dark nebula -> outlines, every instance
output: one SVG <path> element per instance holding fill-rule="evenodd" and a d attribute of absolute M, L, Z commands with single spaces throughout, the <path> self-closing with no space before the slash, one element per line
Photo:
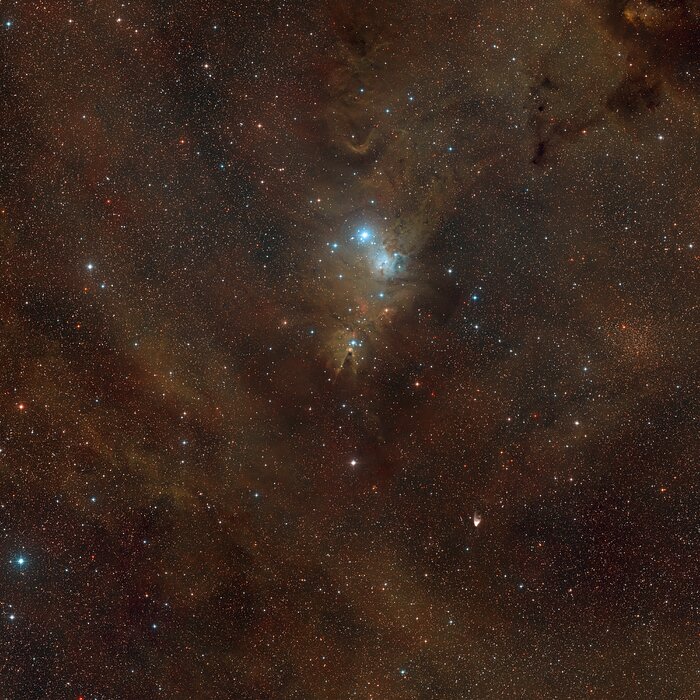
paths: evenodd
<path fill-rule="evenodd" d="M 0 4 L 0 386 L 0 699 L 40 699 L 427 700 L 509 698 L 692 698 L 698 695 L 699 501 L 698 497 L 700 129 L 700 4 L 686 0 L 546 0 L 528 3 L 444 0 L 306 1 L 10 0 Z"/>

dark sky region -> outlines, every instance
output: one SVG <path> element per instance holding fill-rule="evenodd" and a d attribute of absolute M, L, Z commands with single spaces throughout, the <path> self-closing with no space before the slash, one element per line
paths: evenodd
<path fill-rule="evenodd" d="M 0 2 L 0 695 L 8 699 L 432 700 L 693 698 L 700 692 L 698 502 L 700 127 L 700 4 L 695 0 L 381 0 L 371 1 L 20 0 Z"/>

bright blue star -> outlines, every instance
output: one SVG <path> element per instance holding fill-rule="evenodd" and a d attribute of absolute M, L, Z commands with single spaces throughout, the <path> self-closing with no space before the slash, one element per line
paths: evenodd
<path fill-rule="evenodd" d="M 351 240 L 356 240 L 360 244 L 374 244 L 373 237 L 373 232 L 367 227 L 361 227 L 356 230 L 355 234 L 350 237 Z"/>
<path fill-rule="evenodd" d="M 24 557 L 21 556 L 16 559 L 16 561 L 17 565 L 21 567 L 22 566 L 24 565 L 26 561 Z"/>

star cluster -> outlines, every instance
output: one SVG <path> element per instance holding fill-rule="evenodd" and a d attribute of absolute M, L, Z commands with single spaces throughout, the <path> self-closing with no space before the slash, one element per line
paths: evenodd
<path fill-rule="evenodd" d="M 697 691 L 698 499 L 698 239 L 700 111 L 700 14 L 695 3 L 676 0 L 511 3 L 410 0 L 275 2 L 54 1 L 1 3 L 0 333 L 0 654 L 3 698 L 233 698 L 241 699 L 690 698 Z"/>

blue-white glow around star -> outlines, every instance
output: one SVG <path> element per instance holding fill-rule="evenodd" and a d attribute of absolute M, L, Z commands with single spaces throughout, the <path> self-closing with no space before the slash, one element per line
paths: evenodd
<path fill-rule="evenodd" d="M 367 228 L 362 228 L 357 231 L 356 239 L 361 243 L 368 243 L 372 241 L 372 232 Z"/>

